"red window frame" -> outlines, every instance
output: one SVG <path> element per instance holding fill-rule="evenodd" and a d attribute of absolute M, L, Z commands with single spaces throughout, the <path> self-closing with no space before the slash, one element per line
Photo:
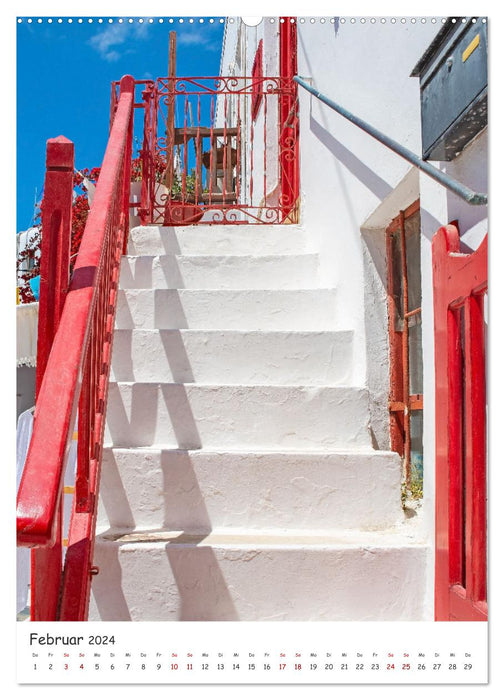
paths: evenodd
<path fill-rule="evenodd" d="M 411 466 L 411 411 L 423 411 L 423 394 L 410 394 L 410 377 L 409 318 L 416 316 L 421 317 L 421 307 L 408 311 L 408 274 L 406 256 L 405 222 L 420 210 L 420 201 L 418 199 L 396 216 L 386 229 L 387 239 L 387 258 L 390 365 L 390 382 L 389 405 L 391 440 L 391 448 L 403 457 L 406 486 L 410 486 Z M 399 235 L 401 253 L 400 270 L 395 269 L 393 262 L 392 240 L 393 235 Z M 397 301 L 394 296 L 394 278 L 398 273 L 401 279 L 402 298 Z M 403 323 L 403 330 L 397 330 L 395 320 L 396 316 L 400 317 Z"/>

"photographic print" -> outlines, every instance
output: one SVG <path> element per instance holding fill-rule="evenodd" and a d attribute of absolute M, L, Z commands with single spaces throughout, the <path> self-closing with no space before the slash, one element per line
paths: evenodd
<path fill-rule="evenodd" d="M 479 16 L 17 17 L 17 618 L 19 683 L 485 683 L 487 678 L 487 442 L 488 20 Z"/>

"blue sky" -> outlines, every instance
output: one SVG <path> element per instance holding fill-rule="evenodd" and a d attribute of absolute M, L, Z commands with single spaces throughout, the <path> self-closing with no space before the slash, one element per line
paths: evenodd
<path fill-rule="evenodd" d="M 177 30 L 177 75 L 218 75 L 219 69 L 224 24 L 218 18 L 204 17 L 202 23 L 197 16 L 191 24 L 187 16 L 182 24 L 178 18 L 164 18 L 162 24 L 156 16 L 151 24 L 146 17 L 140 23 L 138 17 L 130 24 L 127 17 L 121 24 L 115 16 L 111 24 L 106 16 L 100 24 L 96 16 L 91 24 L 86 17 L 80 24 L 75 16 L 70 24 L 64 16 L 59 24 L 56 17 L 50 24 L 45 17 L 42 23 L 24 21 L 17 24 L 17 210 L 16 231 L 25 230 L 32 222 L 36 189 L 40 200 L 44 178 L 46 140 L 62 134 L 74 142 L 76 168 L 90 168 L 101 165 L 107 141 L 111 82 L 129 73 L 137 79 L 162 77 L 168 74 L 168 39 L 170 30 Z"/>

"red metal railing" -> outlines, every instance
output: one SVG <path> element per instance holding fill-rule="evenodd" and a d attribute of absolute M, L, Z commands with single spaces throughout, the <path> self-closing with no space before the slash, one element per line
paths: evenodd
<path fill-rule="evenodd" d="M 135 81 L 142 88 L 142 102 L 134 105 L 143 109 L 143 134 L 140 154 L 142 187 L 140 204 L 136 208 L 142 224 L 154 223 L 168 225 L 199 223 L 214 224 L 284 223 L 297 221 L 298 187 L 298 142 L 297 87 L 290 74 L 283 77 L 265 77 L 258 73 L 252 77 L 213 77 L 159 78 L 154 81 Z M 112 115 L 118 98 L 113 83 L 111 109 Z M 283 54 L 287 54 L 293 48 L 289 45 Z"/>
<path fill-rule="evenodd" d="M 127 75 L 121 80 L 112 127 L 95 195 L 69 286 L 68 281 L 68 263 L 70 243 L 70 211 L 72 199 L 73 147 L 66 139 L 48 143 L 48 163 L 43 206 L 43 238 L 40 303 L 41 329 L 39 340 L 37 395 L 33 434 L 18 495 L 17 518 L 18 545 L 32 547 L 31 620 L 83 620 L 87 618 L 91 581 L 96 513 L 120 259 L 127 242 L 133 126 L 134 79 Z M 63 550 L 61 508 L 65 464 L 78 415 L 78 452 L 75 491 L 66 555 Z"/>
<path fill-rule="evenodd" d="M 455 225 L 449 225 L 438 230 L 433 240 L 433 259 L 436 397 L 436 603 L 435 616 L 437 620 L 487 620 L 486 570 L 486 392 L 485 369 L 485 297 L 487 290 L 487 236 L 474 254 L 461 254 L 459 235 Z"/>

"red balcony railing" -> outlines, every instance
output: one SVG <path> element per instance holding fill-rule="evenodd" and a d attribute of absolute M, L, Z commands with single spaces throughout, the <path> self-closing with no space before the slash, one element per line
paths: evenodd
<path fill-rule="evenodd" d="M 62 138 L 49 142 L 47 169 L 42 215 L 43 243 L 41 262 L 40 318 L 37 369 L 37 390 L 33 434 L 18 494 L 17 517 L 17 545 L 32 547 L 31 620 L 86 620 L 88 611 L 101 459 L 120 261 L 127 240 L 133 127 L 134 79 L 126 75 L 121 81 L 113 123 L 96 191 L 71 279 L 69 284 L 70 217 L 72 198 L 73 144 Z M 66 551 L 63 546 L 62 519 L 63 477 L 77 416 L 78 426 L 77 467 L 74 498 Z"/>
<path fill-rule="evenodd" d="M 169 225 L 203 223 L 208 224 L 285 223 L 297 221 L 298 193 L 298 149 L 297 86 L 290 77 L 267 77 L 256 75 L 253 77 L 213 77 L 161 78 L 151 81 L 135 81 L 142 89 L 142 100 L 134 106 L 143 110 L 143 129 L 137 176 L 142 181 L 140 202 L 135 208 L 142 224 L 156 224 Z M 112 85 L 111 115 L 116 109 L 118 83 Z"/>

